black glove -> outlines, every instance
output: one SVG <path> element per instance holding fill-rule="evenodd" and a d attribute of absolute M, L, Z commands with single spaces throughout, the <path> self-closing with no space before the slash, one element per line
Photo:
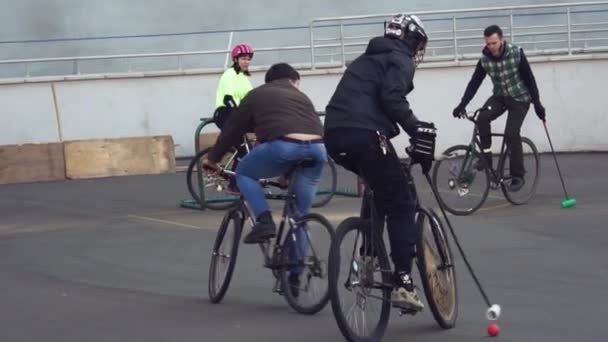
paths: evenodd
<path fill-rule="evenodd" d="M 223 99 L 223 102 L 225 106 L 229 109 L 233 109 L 237 107 L 236 101 L 234 99 L 232 95 L 225 95 Z"/>
<path fill-rule="evenodd" d="M 406 148 L 406 151 L 411 158 L 413 164 L 420 163 L 424 174 L 428 173 L 430 171 L 434 157 L 435 150 L 436 130 L 434 124 L 420 121 L 415 126 L 410 139 L 410 146 Z"/>
<path fill-rule="evenodd" d="M 466 115 L 466 106 L 462 105 L 464 104 L 459 104 L 453 111 L 453 116 L 456 118 L 460 118 Z"/>
<path fill-rule="evenodd" d="M 538 118 L 544 122 L 546 118 L 546 111 L 545 109 L 540 102 L 541 101 L 538 101 L 534 103 L 535 112 L 538 117 Z"/>

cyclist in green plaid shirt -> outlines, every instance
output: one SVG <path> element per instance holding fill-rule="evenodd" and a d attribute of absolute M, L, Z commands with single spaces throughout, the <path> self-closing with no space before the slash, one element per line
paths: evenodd
<path fill-rule="evenodd" d="M 536 81 L 523 50 L 504 39 L 502 29 L 496 25 L 491 25 L 484 30 L 484 36 L 486 45 L 472 77 L 468 84 L 460 103 L 453 111 L 454 117 L 461 118 L 466 112 L 466 106 L 476 94 L 486 75 L 489 75 L 493 83 L 493 94 L 486 102 L 477 119 L 477 123 L 483 154 L 488 166 L 492 167 L 491 144 L 491 122 L 501 116 L 505 111 L 509 112 L 504 133 L 510 152 L 511 191 L 519 191 L 523 186 L 525 173 L 520 130 L 531 103 L 534 105 L 536 115 L 545 122 L 545 109 L 540 101 Z M 482 162 L 477 169 L 483 169 Z"/>

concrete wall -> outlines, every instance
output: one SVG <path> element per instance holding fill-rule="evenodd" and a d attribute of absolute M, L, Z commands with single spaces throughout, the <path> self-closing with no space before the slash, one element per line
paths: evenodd
<path fill-rule="evenodd" d="M 1 105 L 0 112 L 0 145 L 55 142 L 59 141 L 59 136 L 56 116 L 55 112 L 51 86 L 49 83 L 37 83 L 33 84 L 21 84 L 0 86 L 0 101 Z"/>
<path fill-rule="evenodd" d="M 193 134 L 200 117 L 209 116 L 212 112 L 218 74 L 197 74 L 199 75 L 82 80 L 25 84 L 0 84 L 0 145 L 55 142 L 62 140 L 114 138 L 171 134 L 176 143 L 176 156 L 190 156 L 194 152 Z M 553 61 L 532 63 L 540 89 L 541 97 L 547 109 L 548 123 L 556 149 L 561 151 L 608 150 L 608 136 L 604 133 L 608 123 L 603 96 L 602 83 L 608 76 L 608 56 L 596 56 L 601 58 L 578 61 Z M 416 77 L 416 88 L 409 98 L 415 113 L 422 119 L 435 122 L 439 130 L 438 150 L 442 150 L 453 144 L 462 143 L 469 139 L 472 127 L 468 121 L 452 119 L 451 110 L 458 103 L 473 70 L 473 65 L 456 67 L 434 68 L 419 68 Z M 318 110 L 323 110 L 340 78 L 340 70 L 319 72 L 304 72 L 302 90 L 310 96 Z M 541 124 L 531 109 L 524 125 L 523 134 L 533 139 L 541 151 L 547 151 L 549 147 Z M 490 81 L 487 79 L 468 109 L 479 107 L 490 93 Z M 255 73 L 251 81 L 255 86 L 262 83 L 263 73 Z M 396 137 L 395 142 L 402 151 L 407 141 L 406 137 Z M 504 116 L 493 125 L 498 129 L 504 128 Z"/>
<path fill-rule="evenodd" d="M 17 1 L 4 1 L 0 17 L 0 60 L 60 57 L 113 55 L 212 50 L 223 50 L 232 45 L 244 42 L 252 44 L 257 50 L 254 65 L 268 65 L 281 61 L 296 63 L 310 63 L 310 52 L 305 50 L 262 51 L 263 49 L 290 46 L 307 46 L 310 42 L 309 22 L 314 18 L 412 11 L 427 11 L 520 5 L 540 5 L 552 3 L 581 2 L 585 0 L 508 0 L 492 3 L 480 0 L 439 0 L 431 1 L 417 0 L 402 2 L 387 0 L 368 1 L 336 0 L 295 0 L 289 1 L 267 0 L 258 3 L 242 0 L 233 0 L 228 3 L 192 0 L 175 0 L 170 2 L 162 0 L 112 0 L 104 1 L 82 0 L 21 0 Z M 77 67 L 71 62 L 0 64 L 0 78 L 73 74 L 77 68 L 81 74 L 126 72 L 131 71 L 177 70 L 178 65 L 186 69 L 205 68 L 222 68 L 225 62 L 225 54 L 185 56 L 180 61 L 174 56 L 143 58 L 80 61 Z M 477 53 L 481 42 L 481 28 L 491 24 L 511 26 L 507 11 L 492 11 L 482 13 L 457 15 L 459 30 L 474 29 L 480 37 L 476 40 L 461 40 L 473 33 L 466 31 L 459 33 L 459 53 Z M 514 25 L 518 34 L 525 33 L 529 26 L 565 24 L 565 9 L 543 10 L 537 11 L 515 11 Z M 441 16 L 422 16 L 431 38 L 428 54 L 450 55 L 454 52 L 445 46 L 447 42 L 436 40 L 452 29 L 451 15 Z M 565 44 L 554 41 L 567 38 L 565 34 L 550 37 L 528 36 L 524 48 L 531 52 L 536 49 L 566 48 Z M 380 34 L 382 19 L 376 18 L 370 26 L 346 26 L 343 33 L 348 37 Z M 594 34 L 573 33 L 573 48 L 605 46 L 605 40 L 584 41 L 580 38 L 607 37 L 599 31 Z M 603 13 L 574 13 L 572 17 L 572 24 L 606 21 L 605 7 L 594 6 L 593 10 L 604 8 Z M 329 62 L 340 49 L 330 48 L 317 49 L 316 63 Z M 338 35 L 338 27 L 313 30 L 315 39 L 327 39 Z M 345 48 L 349 58 L 362 51 L 360 45 Z M 262 31 L 238 31 L 279 27 L 300 27 L 291 30 L 278 29 Z M 552 44 L 543 43 L 537 46 L 534 42 L 542 39 L 554 40 Z M 542 13 L 563 13 L 538 16 Z M 234 37 L 229 33 L 236 30 Z"/>
<path fill-rule="evenodd" d="M 248 0 L 233 0 L 228 3 L 215 1 L 185 0 L 174 0 L 170 2 L 163 0 L 109 0 L 105 1 L 89 0 L 21 0 L 17 1 L 2 1 L 3 9 L 0 13 L 0 41 L 137 35 L 269 27 L 307 25 L 313 18 L 407 11 L 441 10 L 460 8 L 487 7 L 489 2 L 482 0 L 437 0 L 433 1 L 415 0 L 404 2 L 389 0 L 364 1 L 342 0 L 327 1 L 323 0 L 265 0 L 261 2 L 252 2 Z M 31 50 L 23 51 L 23 45 L 0 44 L 0 59 L 94 54 L 157 51 L 176 42 L 187 45 L 182 48 L 197 49 L 197 37 L 177 37 L 153 41 L 149 39 L 130 39 L 125 45 L 111 39 L 72 45 L 66 45 L 58 43 L 32 45 Z M 574 2 L 581 2 L 585 0 L 504 0 L 491 6 L 501 6 Z"/>

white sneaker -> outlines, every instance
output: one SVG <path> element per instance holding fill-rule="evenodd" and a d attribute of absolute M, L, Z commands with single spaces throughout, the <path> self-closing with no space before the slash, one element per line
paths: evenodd
<path fill-rule="evenodd" d="M 395 274 L 396 287 L 393 290 L 391 294 L 391 302 L 393 306 L 403 309 L 407 309 L 412 310 L 419 311 L 423 309 L 424 305 L 418 296 L 416 291 L 413 285 L 413 282 L 410 275 L 406 273 Z"/>
<path fill-rule="evenodd" d="M 418 296 L 414 288 L 413 291 L 409 291 L 402 287 L 398 287 L 393 290 L 391 294 L 391 304 L 395 307 L 406 309 L 412 309 L 418 311 L 424 310 L 424 305 Z"/>

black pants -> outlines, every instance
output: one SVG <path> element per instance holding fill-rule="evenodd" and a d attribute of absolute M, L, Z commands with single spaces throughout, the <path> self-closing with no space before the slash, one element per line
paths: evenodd
<path fill-rule="evenodd" d="M 393 147 L 390 143 L 386 156 L 382 151 L 375 131 L 352 128 L 340 128 L 331 130 L 325 134 L 324 139 L 327 151 L 334 161 L 348 170 L 357 174 L 366 180 L 374 194 L 375 204 L 378 216 L 382 221 L 386 218 L 391 250 L 391 257 L 397 271 L 411 272 L 415 246 L 420 237 L 420 232 L 415 222 L 415 211 L 417 203 L 417 199 L 412 186 L 412 176 L 403 171 Z"/>
<path fill-rule="evenodd" d="M 523 177 L 525 173 L 522 147 L 520 131 L 524 120 L 530 106 L 530 102 L 521 102 L 513 100 L 511 97 L 504 97 L 492 96 L 486 102 L 484 107 L 490 107 L 490 109 L 482 111 L 477 118 L 480 140 L 482 149 L 489 149 L 492 143 L 491 134 L 491 122 L 501 116 L 504 112 L 508 110 L 508 115 L 504 132 L 507 145 L 510 152 L 510 168 L 511 176 Z"/>
<path fill-rule="evenodd" d="M 221 106 L 223 107 L 219 107 L 214 111 L 213 118 L 215 125 L 221 130 L 222 130 L 225 123 L 234 110 L 228 109 L 227 107 Z"/>

